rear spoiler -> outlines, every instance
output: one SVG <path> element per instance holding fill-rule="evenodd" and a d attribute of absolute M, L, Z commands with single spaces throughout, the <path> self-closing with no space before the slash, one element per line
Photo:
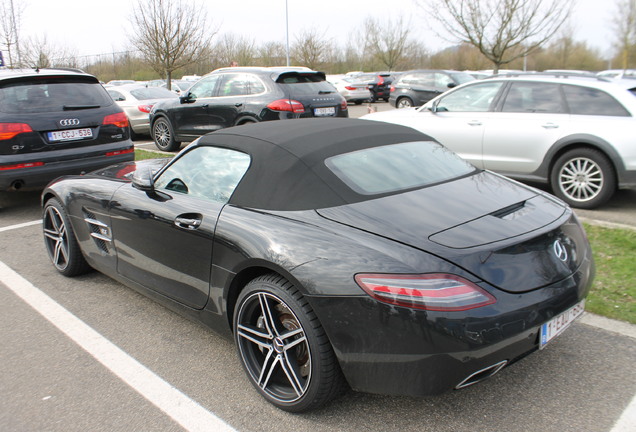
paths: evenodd
<path fill-rule="evenodd" d="M 283 83 L 284 78 L 295 77 L 309 77 L 318 78 L 322 81 L 326 81 L 326 75 L 324 72 L 314 71 L 285 71 L 280 73 L 271 75 L 273 79 L 276 83 Z"/>

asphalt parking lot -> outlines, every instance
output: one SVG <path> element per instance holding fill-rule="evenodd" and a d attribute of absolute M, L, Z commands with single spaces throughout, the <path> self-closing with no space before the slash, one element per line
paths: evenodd
<path fill-rule="evenodd" d="M 204 327 L 179 316 L 152 301 L 96 272 L 70 280 L 58 274 L 49 262 L 42 241 L 38 193 L 25 193 L 16 198 L 8 208 L 0 209 L 0 363 L 0 388 L 4 389 L 0 407 L 0 431 L 178 431 L 182 430 L 291 431 L 597 431 L 625 432 L 635 430 L 636 371 L 633 366 L 636 355 L 636 338 L 632 335 L 598 327 L 586 319 L 577 322 L 543 351 L 537 352 L 478 385 L 439 396 L 420 399 L 379 396 L 349 392 L 320 411 L 301 415 L 288 414 L 270 406 L 253 390 L 240 365 L 232 342 L 223 339 Z M 629 224 L 636 213 L 636 191 L 623 191 L 605 208 L 581 214 L 587 218 Z"/>

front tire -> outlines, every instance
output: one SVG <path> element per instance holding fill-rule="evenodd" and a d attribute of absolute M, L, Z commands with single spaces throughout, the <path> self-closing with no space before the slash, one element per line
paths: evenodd
<path fill-rule="evenodd" d="M 53 198 L 46 202 L 43 212 L 43 229 L 45 245 L 50 259 L 57 270 L 62 274 L 69 277 L 80 275 L 90 271 L 90 267 L 86 261 L 77 242 L 74 232 L 65 209 L 57 199 Z"/>
<path fill-rule="evenodd" d="M 156 146 L 159 150 L 172 152 L 178 150 L 181 144 L 180 142 L 175 141 L 174 131 L 169 121 L 164 117 L 160 117 L 152 124 L 152 136 Z"/>
<path fill-rule="evenodd" d="M 239 295 L 234 315 L 234 334 L 240 358 L 250 380 L 259 393 L 272 404 L 285 411 L 300 412 L 318 408 L 337 396 L 344 387 L 344 380 L 328 338 L 310 306 L 299 291 L 290 283 L 280 276 L 272 274 L 260 277 L 250 282 Z"/>
<path fill-rule="evenodd" d="M 590 209 L 600 206 L 608 201 L 614 194 L 617 184 L 616 175 L 612 164 L 606 156 L 598 150 L 588 148 L 572 149 L 557 159 L 551 173 L 551 184 L 553 193 L 573 207 L 584 209 Z"/>

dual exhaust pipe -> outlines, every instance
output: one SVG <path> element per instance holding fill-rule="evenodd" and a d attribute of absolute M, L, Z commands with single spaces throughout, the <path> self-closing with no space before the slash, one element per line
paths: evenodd
<path fill-rule="evenodd" d="M 504 360 L 494 364 L 480 370 L 470 375 L 459 383 L 454 389 L 459 389 L 464 388 L 477 383 L 491 377 L 497 373 L 502 369 L 508 364 L 508 360 Z"/>

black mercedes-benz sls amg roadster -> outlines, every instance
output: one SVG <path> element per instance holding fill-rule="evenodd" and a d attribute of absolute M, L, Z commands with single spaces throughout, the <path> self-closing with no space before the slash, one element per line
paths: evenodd
<path fill-rule="evenodd" d="M 422 133 L 403 126 L 352 119 L 301 119 L 228 128 L 202 137 L 171 159 L 124 163 L 81 176 L 63 177 L 51 183 L 42 194 L 44 241 L 53 265 L 65 276 L 79 275 L 93 268 L 234 339 L 244 368 L 257 391 L 273 404 L 292 413 L 317 408 L 348 388 L 371 393 L 420 396 L 473 385 L 548 343 L 583 312 L 584 300 L 595 274 L 592 255 L 584 230 L 569 207 L 550 195 L 472 166 Z"/>

